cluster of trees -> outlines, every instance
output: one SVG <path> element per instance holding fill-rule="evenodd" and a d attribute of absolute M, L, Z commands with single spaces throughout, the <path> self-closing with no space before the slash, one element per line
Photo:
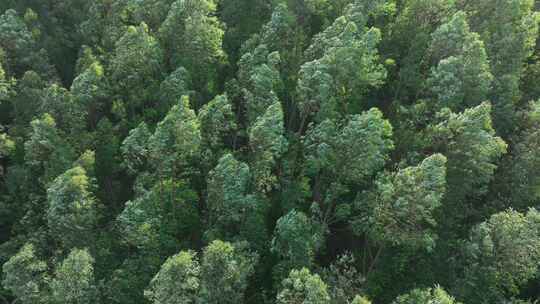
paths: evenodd
<path fill-rule="evenodd" d="M 530 303 L 540 296 L 540 125 L 540 46 L 537 42 L 540 3 L 530 0 L 1 0 L 0 5 L 0 253 L 1 277 L 0 298 L 10 303 L 223 304 L 329 304 Z"/>

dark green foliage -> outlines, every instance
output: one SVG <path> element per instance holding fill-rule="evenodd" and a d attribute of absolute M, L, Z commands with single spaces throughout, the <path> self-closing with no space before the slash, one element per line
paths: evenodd
<path fill-rule="evenodd" d="M 363 98 L 369 90 L 380 86 L 386 77 L 386 72 L 384 68 L 379 62 L 379 55 L 377 51 L 377 46 L 381 38 L 380 30 L 373 28 L 366 31 L 355 23 L 355 15 L 346 15 L 339 18 L 328 29 L 314 37 L 313 43 L 306 51 L 307 60 L 312 60 L 302 65 L 300 70 L 297 91 L 300 102 L 299 107 L 303 117 L 315 114 L 318 122 L 328 118 L 333 118 L 350 113 L 351 108 L 361 108 L 365 107 Z"/>
<path fill-rule="evenodd" d="M 288 144 L 287 140 L 284 136 L 284 117 L 282 108 L 280 103 L 276 102 L 268 107 L 263 115 L 258 118 L 250 129 L 249 138 L 250 136 L 250 147 L 253 154 L 253 162 L 255 186 L 259 191 L 264 192 L 270 191 L 276 183 L 277 179 L 271 172 L 273 168 L 281 156 L 286 152 Z"/>
<path fill-rule="evenodd" d="M 165 115 L 169 111 L 171 107 L 179 103 L 183 96 L 188 96 L 192 94 L 192 81 L 191 76 L 187 70 L 183 67 L 178 67 L 175 71 L 170 74 L 161 84 L 159 89 L 160 95 L 159 100 L 160 102 L 158 107 L 160 114 Z"/>
<path fill-rule="evenodd" d="M 95 199 L 90 191 L 92 188 L 91 181 L 82 167 L 79 166 L 67 171 L 55 179 L 48 189 L 47 194 L 48 207 L 46 214 L 48 226 L 53 237 L 60 241 L 65 249 L 69 249 L 83 245 L 90 240 L 94 239 L 95 229 L 97 222 L 97 208 Z"/>
<path fill-rule="evenodd" d="M 501 138 L 497 137 L 492 126 L 491 107 L 490 103 L 483 103 L 476 107 L 467 109 L 462 113 L 456 114 L 444 108 L 437 116 L 440 123 L 430 126 L 428 130 L 430 138 L 430 143 L 434 149 L 448 158 L 448 197 L 456 201 L 462 200 L 468 196 L 475 196 L 484 194 L 488 190 L 487 186 L 492 179 L 496 169 L 498 159 L 506 153 L 507 145 Z"/>
<path fill-rule="evenodd" d="M 540 142 L 540 102 L 536 101 L 531 103 L 525 114 L 524 120 L 524 128 L 520 135 L 518 135 L 509 163 L 510 167 L 510 173 L 505 177 L 505 181 L 510 188 L 511 198 L 511 205 L 518 207 L 533 206 L 540 198 L 540 176 L 535 169 L 539 167 L 540 161 L 540 156 L 539 152 L 536 148 Z"/>
<path fill-rule="evenodd" d="M 392 128 L 389 122 L 383 119 L 382 114 L 379 110 L 373 109 L 360 115 L 351 116 L 343 125 L 331 120 L 326 120 L 319 124 L 311 127 L 308 131 L 305 142 L 307 158 L 307 170 L 316 174 L 322 171 L 327 171 L 333 181 L 340 181 L 344 183 L 360 183 L 382 168 L 393 145 L 391 138 L 392 134 Z"/>
<path fill-rule="evenodd" d="M 384 38 L 383 44 L 387 54 L 387 58 L 394 60 L 399 67 L 392 76 L 391 87 L 396 99 L 402 102 L 414 102 L 422 92 L 424 83 L 428 70 L 424 62 L 427 53 L 432 39 L 431 34 L 449 17 L 455 12 L 455 0 L 409 0 L 400 4 L 395 21 L 389 24 L 388 34 Z"/>
<path fill-rule="evenodd" d="M 171 176 L 175 174 L 180 170 L 185 174 L 190 171 L 187 170 L 191 160 L 199 155 L 201 142 L 200 123 L 195 113 L 190 107 L 188 97 L 184 96 L 176 105 L 172 107 L 164 119 L 157 125 L 154 133 L 149 139 L 148 146 L 151 165 L 155 168 L 160 176 Z"/>
<path fill-rule="evenodd" d="M 147 291 L 145 291 L 145 295 L 152 303 L 159 304 L 192 304 L 197 302 L 200 285 L 200 265 L 194 253 L 187 251 L 182 251 L 179 254 L 172 256 L 162 265 L 161 269 L 152 280 Z"/>
<path fill-rule="evenodd" d="M 149 149 L 148 144 L 151 134 L 146 123 L 142 122 L 138 127 L 131 130 L 123 142 L 121 148 L 122 156 L 124 160 L 123 164 L 129 173 L 135 174 L 144 170 L 149 156 Z"/>
<path fill-rule="evenodd" d="M 125 33 L 116 43 L 116 48 L 111 63 L 111 80 L 123 105 L 127 112 L 127 118 L 134 118 L 137 110 L 144 109 L 149 102 L 155 101 L 157 89 L 161 80 L 163 59 L 162 51 L 156 39 L 152 37 L 146 24 L 142 23 L 138 27 L 132 26 L 128 27 Z"/>
<path fill-rule="evenodd" d="M 331 299 L 331 303 L 340 304 L 346 304 L 350 303 L 357 304 L 369 304 L 370 302 L 366 299 L 358 296 L 362 291 L 366 279 L 360 274 L 355 265 L 357 261 L 349 252 L 340 256 L 328 267 L 322 270 L 322 277 L 328 286 L 328 292 Z"/>
<path fill-rule="evenodd" d="M 337 304 L 532 303 L 539 298 L 540 224 L 540 81 L 539 4 L 532 0 L 0 0 L 0 266 L 0 302 L 23 304 Z"/>
<path fill-rule="evenodd" d="M 307 268 L 303 268 L 300 270 L 291 270 L 289 277 L 283 280 L 281 290 L 278 294 L 276 303 L 281 304 L 292 304 L 296 303 L 317 304 L 326 304 L 331 303 L 327 290 L 326 284 L 321 280 L 319 276 L 315 274 L 311 274 Z"/>
<path fill-rule="evenodd" d="M 228 143 L 235 134 L 238 128 L 232 106 L 227 95 L 219 95 L 202 107 L 198 114 L 198 118 L 200 122 L 202 144 L 202 157 L 203 157 L 206 169 L 209 170 L 217 163 L 219 157 L 224 153 Z"/>
<path fill-rule="evenodd" d="M 426 304 L 430 303 L 451 304 L 459 304 L 459 302 L 456 302 L 445 290 L 440 287 L 435 288 L 419 289 L 415 289 L 408 293 L 399 297 L 392 303 L 397 304 Z"/>
<path fill-rule="evenodd" d="M 206 237 L 210 240 L 218 239 L 239 241 L 246 240 L 250 242 L 252 246 L 263 248 L 267 240 L 266 229 L 264 221 L 264 215 L 265 207 L 262 200 L 250 192 L 250 168 L 244 163 L 238 162 L 231 154 L 226 154 L 219 161 L 217 166 L 209 173 L 207 202 L 208 206 L 208 220 L 209 228 L 206 233 Z"/>
<path fill-rule="evenodd" d="M 519 80 L 523 75 L 525 62 L 532 53 L 538 33 L 539 14 L 534 9 L 534 1 L 530 0 L 522 1 L 488 1 L 483 0 L 479 1 L 468 1 L 462 4 L 464 8 L 470 15 L 470 22 L 472 30 L 479 33 L 486 46 L 487 53 L 490 59 L 492 72 L 495 78 L 490 96 L 494 105 L 495 127 L 505 136 L 509 136 L 514 129 L 516 105 L 519 101 L 522 94 L 519 88 Z"/>
<path fill-rule="evenodd" d="M 232 244 L 220 241 L 214 241 L 204 249 L 201 264 L 201 277 L 202 287 L 200 291 L 201 302 L 211 304 L 233 304 L 242 301 L 244 297 L 244 293 L 249 281 L 248 280 L 254 272 L 257 257 L 246 251 L 240 243 L 234 246 Z"/>
<path fill-rule="evenodd" d="M 428 80 L 428 87 L 434 92 L 434 102 L 455 110 L 461 110 L 466 107 L 476 106 L 485 101 L 490 91 L 493 78 L 484 46 L 478 34 L 471 32 L 466 19 L 466 13 L 458 12 L 446 23 L 440 26 L 432 35 L 432 41 L 430 49 L 432 60 L 438 61 L 437 67 L 432 69 L 431 76 Z"/>
<path fill-rule="evenodd" d="M 152 251 L 156 254 L 167 254 L 175 251 L 182 245 L 187 245 L 196 238 L 200 228 L 200 221 L 197 209 L 197 195 L 181 181 L 161 180 L 151 188 L 133 201 L 128 201 L 123 211 L 117 219 L 122 230 L 123 238 L 128 244 L 147 251 Z"/>
<path fill-rule="evenodd" d="M 3 265 L 3 286 L 12 292 L 23 304 L 35 304 L 42 303 L 46 300 L 47 292 L 46 279 L 47 281 L 47 264 L 39 259 L 32 244 L 25 244 L 19 252 Z"/>
<path fill-rule="evenodd" d="M 253 272 L 256 261 L 256 257 L 243 249 L 241 245 L 235 245 L 220 241 L 214 241 L 203 250 L 202 257 L 200 261 L 192 251 L 183 251 L 171 257 L 162 265 L 160 270 L 150 283 L 150 287 L 145 293 L 146 297 L 155 304 L 161 304 L 206 303 L 210 304 L 225 303 L 230 304 L 242 301 L 249 278 Z"/>
<path fill-rule="evenodd" d="M 522 285 L 532 278 L 536 276 L 540 259 L 540 214 L 535 209 L 531 209 L 525 214 L 510 210 L 493 215 L 486 221 L 473 228 L 470 238 L 466 245 L 465 251 L 469 262 L 465 271 L 465 279 L 461 285 L 468 298 L 473 299 L 479 303 L 488 303 L 516 295 Z"/>
<path fill-rule="evenodd" d="M 0 46 L 7 54 L 8 62 L 8 71 L 14 75 L 20 76 L 28 70 L 33 70 L 45 77 L 54 77 L 55 73 L 48 61 L 48 57 L 47 53 L 37 41 L 39 33 L 36 28 L 34 31 L 30 30 L 22 17 L 15 10 L 9 9 L 0 16 Z"/>
<path fill-rule="evenodd" d="M 94 302 L 97 294 L 94 276 L 94 260 L 86 250 L 73 249 L 55 271 L 55 277 L 51 283 L 51 288 L 53 303 L 79 304 L 85 304 Z"/>
<path fill-rule="evenodd" d="M 304 213 L 294 210 L 278 219 L 274 233 L 271 250 L 283 260 L 282 264 L 283 268 L 278 270 L 286 273 L 281 273 L 277 275 L 286 275 L 290 269 L 299 269 L 312 266 L 317 249 L 321 246 L 322 240 L 322 236 L 313 222 Z"/>
<path fill-rule="evenodd" d="M 365 217 L 353 222 L 355 230 L 365 231 L 374 239 L 381 242 L 388 242 L 395 245 L 409 246 L 413 248 L 426 248 L 430 250 L 435 246 L 436 238 L 433 228 L 437 225 L 434 216 L 434 211 L 441 206 L 446 186 L 446 159 L 443 155 L 437 154 L 425 159 L 422 163 L 415 167 L 408 167 L 393 174 L 380 176 L 376 183 L 376 192 L 360 196 L 359 204 Z"/>
<path fill-rule="evenodd" d="M 72 147 L 66 142 L 62 132 L 58 130 L 54 118 L 48 114 L 44 114 L 40 119 L 36 119 L 31 122 L 32 131 L 29 138 L 24 145 L 26 153 L 25 160 L 29 167 L 36 175 L 43 184 L 47 184 L 70 167 L 72 161 L 74 161 L 75 157 Z"/>
<path fill-rule="evenodd" d="M 167 17 L 159 29 L 159 35 L 166 54 L 167 64 L 169 68 L 173 70 L 179 67 L 185 67 L 193 78 L 195 87 L 202 93 L 211 92 L 215 89 L 217 76 L 218 66 L 224 62 L 226 55 L 222 49 L 223 28 L 220 20 L 214 16 L 216 9 L 216 4 L 214 0 L 177 0 L 172 4 Z"/>
<path fill-rule="evenodd" d="M 40 76 L 33 71 L 26 71 L 22 77 L 18 79 L 15 88 L 16 95 L 9 99 L 11 106 L 11 114 L 13 117 L 13 123 L 17 126 L 15 132 L 23 134 L 28 129 L 28 124 L 34 119 L 38 112 L 42 95 L 42 90 L 45 88 L 46 84 Z"/>

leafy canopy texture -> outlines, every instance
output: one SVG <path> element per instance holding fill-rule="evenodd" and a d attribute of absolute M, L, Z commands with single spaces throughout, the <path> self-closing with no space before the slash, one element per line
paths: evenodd
<path fill-rule="evenodd" d="M 190 108 L 188 96 L 184 96 L 178 104 L 172 107 L 167 115 L 156 127 L 154 134 L 150 137 L 148 142 L 150 155 L 151 164 L 158 170 L 159 174 L 169 175 L 174 174 L 176 170 L 185 169 L 191 159 L 197 156 L 199 151 L 201 142 L 200 123 L 196 116 L 195 112 Z"/>
<path fill-rule="evenodd" d="M 436 225 L 434 211 L 441 206 L 446 186 L 446 164 L 447 160 L 443 155 L 437 154 L 425 159 L 422 163 L 415 167 L 408 167 L 393 174 L 381 176 L 377 182 L 377 189 L 375 193 L 370 193 L 365 196 L 360 196 L 360 208 L 365 208 L 365 213 L 370 215 L 363 222 L 361 218 L 353 225 L 361 229 L 367 229 L 374 239 L 398 245 L 417 247 L 434 248 L 436 235 L 433 229 Z"/>
<path fill-rule="evenodd" d="M 483 303 L 489 299 L 494 300 L 504 298 L 505 294 L 513 295 L 518 291 L 520 286 L 536 275 L 540 258 L 540 244 L 538 237 L 540 230 L 540 216 L 537 210 L 531 209 L 525 214 L 510 210 L 493 215 L 486 221 L 476 226 L 471 232 L 471 236 L 466 248 L 470 261 L 470 267 L 467 271 L 471 284 L 466 291 L 476 294 L 479 301 Z"/>
<path fill-rule="evenodd" d="M 446 291 L 439 286 L 434 288 L 420 289 L 415 289 L 408 293 L 399 297 L 392 303 L 397 304 L 426 304 L 430 303 L 453 304 L 460 304 L 454 298 L 449 295 Z"/>
<path fill-rule="evenodd" d="M 247 281 L 253 272 L 257 257 L 243 250 L 241 245 L 234 246 L 230 243 L 219 241 L 213 241 L 204 250 L 200 261 L 193 251 L 183 251 L 167 259 L 151 282 L 149 289 L 145 291 L 145 296 L 154 303 L 166 304 L 183 303 L 236 303 L 242 298 L 247 285 Z"/>
<path fill-rule="evenodd" d="M 0 0 L 0 267 L 0 304 L 424 304 L 534 304 L 540 296 L 540 177 L 540 1 L 530 0 Z"/>
<path fill-rule="evenodd" d="M 71 303 L 78 304 L 91 303 L 94 299 L 97 291 L 94 279 L 94 267 L 93 269 L 94 260 L 86 250 L 73 249 L 56 271 L 55 277 L 51 283 L 52 295 L 54 299 L 57 303 Z"/>
<path fill-rule="evenodd" d="M 300 270 L 292 270 L 288 278 L 284 279 L 282 283 L 282 288 L 277 297 L 277 303 L 282 304 L 304 303 L 315 304 L 321 304 L 330 303 L 330 298 L 327 292 L 327 285 L 321 280 L 319 276 L 315 274 L 311 274 L 307 268 L 303 268 Z"/>
<path fill-rule="evenodd" d="M 47 287 L 45 281 L 47 277 L 47 264 L 36 256 L 35 250 L 33 244 L 25 244 L 18 253 L 9 259 L 3 266 L 3 286 L 11 291 L 21 301 L 26 304 L 42 303 L 47 291 Z"/>
<path fill-rule="evenodd" d="M 489 182 L 493 177 L 497 167 L 496 162 L 507 150 L 507 145 L 501 138 L 497 137 L 492 127 L 491 112 L 492 106 L 488 103 L 483 103 L 476 107 L 468 109 L 461 113 L 456 114 L 447 109 L 443 109 L 438 115 L 439 123 L 430 127 L 430 140 L 436 150 L 444 154 L 448 159 L 448 182 L 451 193 L 459 200 L 468 195 L 476 195 L 485 193 Z"/>
<path fill-rule="evenodd" d="M 150 284 L 149 289 L 145 291 L 145 296 L 153 303 L 157 304 L 192 303 L 196 303 L 197 299 L 197 295 L 200 287 L 200 265 L 194 253 L 186 251 L 170 257 L 162 266 L 160 270 L 152 280 Z"/>
<path fill-rule="evenodd" d="M 72 248 L 80 244 L 93 237 L 95 227 L 97 223 L 97 209 L 96 202 L 91 192 L 91 181 L 82 167 L 78 166 L 67 171 L 54 180 L 47 193 L 48 208 L 46 213 L 48 225 L 51 233 L 56 236 L 66 249 Z"/>
<path fill-rule="evenodd" d="M 477 105 L 487 100 L 493 78 L 484 44 L 478 34 L 471 32 L 464 12 L 458 12 L 446 23 L 440 26 L 432 35 L 431 49 L 433 60 L 438 61 L 438 65 L 432 69 L 432 74 L 428 81 L 429 86 L 435 95 L 435 102 L 457 110 Z"/>

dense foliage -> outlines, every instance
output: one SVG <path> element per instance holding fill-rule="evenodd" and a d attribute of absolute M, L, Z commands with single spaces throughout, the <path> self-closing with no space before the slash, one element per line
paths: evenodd
<path fill-rule="evenodd" d="M 530 0 L 0 0 L 0 302 L 26 304 L 434 304 L 532 303 L 540 298 L 540 1 Z"/>

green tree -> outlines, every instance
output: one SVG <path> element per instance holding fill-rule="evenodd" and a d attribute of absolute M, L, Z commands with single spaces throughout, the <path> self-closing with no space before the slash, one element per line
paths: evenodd
<path fill-rule="evenodd" d="M 123 164 L 130 174 L 134 174 L 139 173 L 145 169 L 149 156 L 149 147 L 148 145 L 151 134 L 146 123 L 142 122 L 137 128 L 131 130 L 122 143 L 121 151 L 123 159 Z"/>
<path fill-rule="evenodd" d="M 45 77 L 55 77 L 56 74 L 49 62 L 47 53 L 45 49 L 41 48 L 35 36 L 16 11 L 12 9 L 7 9 L 0 17 L 0 46 L 7 54 L 8 71 L 13 75 L 19 77 L 29 70 L 33 70 Z"/>
<path fill-rule="evenodd" d="M 6 134 L 0 133 L 0 158 L 4 158 L 10 155 L 15 149 L 15 142 Z"/>
<path fill-rule="evenodd" d="M 52 298 L 54 303 L 78 304 L 95 303 L 97 294 L 97 288 L 94 276 L 94 260 L 87 250 L 73 249 L 70 253 L 58 267 L 55 272 L 55 276 L 51 283 Z"/>
<path fill-rule="evenodd" d="M 517 295 L 524 284 L 537 275 L 540 259 L 540 213 L 534 209 L 530 209 L 526 214 L 511 210 L 492 215 L 489 219 L 473 228 L 465 247 L 467 262 L 465 266 L 465 278 L 460 286 L 461 293 L 465 298 L 478 303 L 490 303 Z"/>
<path fill-rule="evenodd" d="M 89 246 L 94 238 L 97 221 L 97 203 L 90 190 L 96 187 L 92 185 L 92 180 L 88 178 L 86 170 L 78 166 L 67 171 L 56 178 L 47 190 L 47 194 L 48 208 L 46 214 L 47 224 L 52 235 L 56 239 L 61 242 L 62 246 L 67 250 L 77 246 Z"/>
<path fill-rule="evenodd" d="M 271 8 L 264 0 L 222 0 L 220 3 L 220 18 L 226 26 L 223 41 L 223 48 L 229 56 L 230 64 L 236 64 L 241 56 L 240 51 L 242 44 L 252 35 L 258 32 L 271 14 Z M 258 18 L 251 18 L 256 15 Z"/>
<path fill-rule="evenodd" d="M 9 78 L 4 69 L 4 53 L 2 49 L 0 47 L 0 103 L 7 100 L 13 93 L 12 88 L 15 82 L 15 80 Z"/>
<path fill-rule="evenodd" d="M 312 126 L 307 133 L 305 143 L 309 171 L 316 173 L 327 170 L 327 174 L 337 177 L 343 182 L 360 183 L 366 178 L 371 176 L 383 167 L 388 157 L 388 152 L 394 147 L 391 139 L 392 133 L 392 128 L 389 122 L 384 119 L 380 110 L 374 108 L 360 115 L 353 115 L 341 126 L 334 121 L 327 120 L 317 125 Z"/>
<path fill-rule="evenodd" d="M 193 303 L 207 303 L 211 304 L 222 303 L 238 303 L 243 301 L 249 278 L 253 273 L 257 257 L 246 251 L 242 244 L 233 245 L 229 243 L 216 240 L 204 248 L 200 263 L 193 251 L 183 251 L 167 259 L 150 283 L 149 287 L 145 292 L 145 296 L 151 301 L 156 304 Z"/>
<path fill-rule="evenodd" d="M 483 0 L 479 1 L 468 1 L 461 4 L 470 15 L 470 23 L 473 30 L 479 33 L 486 46 L 487 53 L 490 60 L 492 73 L 495 77 L 490 97 L 493 103 L 494 109 L 495 125 L 498 131 L 507 137 L 514 130 L 516 104 L 520 101 L 521 93 L 519 87 L 519 81 L 523 74 L 526 60 L 532 55 L 538 31 L 539 13 L 533 10 L 535 1 L 531 0 L 522 1 L 512 0 L 504 0 L 490 1 Z"/>
<path fill-rule="evenodd" d="M 19 79 L 17 81 L 14 87 L 14 94 L 8 101 L 11 107 L 11 116 L 13 117 L 14 129 L 13 131 L 17 134 L 25 136 L 28 130 L 28 125 L 36 116 L 41 105 L 40 104 L 46 84 L 44 80 L 38 74 L 33 71 L 28 71 Z"/>
<path fill-rule="evenodd" d="M 208 198 L 207 198 L 209 222 L 209 229 L 206 236 L 211 240 L 215 239 L 232 240 L 247 240 L 254 246 L 263 246 L 266 236 L 266 231 L 264 221 L 264 210 L 261 201 L 256 197 L 249 193 L 251 176 L 249 165 L 238 161 L 230 154 L 225 154 L 219 161 L 217 166 L 209 173 L 208 184 Z"/>
<path fill-rule="evenodd" d="M 97 61 L 92 63 L 74 79 L 70 89 L 75 104 L 87 111 L 92 126 L 96 126 L 99 113 L 104 110 L 107 105 L 106 99 L 111 94 L 108 90 L 108 86 L 104 72 L 104 67 Z"/>
<path fill-rule="evenodd" d="M 248 280 L 254 272 L 257 259 L 255 255 L 251 254 L 239 245 L 233 245 L 229 243 L 216 240 L 209 244 L 204 250 L 201 265 L 201 280 L 202 286 L 200 293 L 202 303 L 215 304 L 222 303 L 226 304 L 239 303 L 243 302 L 244 298 L 244 294 L 248 284 Z"/>
<path fill-rule="evenodd" d="M 296 303 L 315 304 L 329 304 L 331 300 L 328 294 L 326 285 L 317 274 L 311 274 L 307 268 L 303 268 L 300 270 L 292 270 L 287 278 L 283 280 L 281 289 L 277 296 L 277 304 L 292 304 Z"/>
<path fill-rule="evenodd" d="M 124 34 L 129 25 L 139 25 L 141 21 L 137 23 L 133 21 L 132 15 L 129 10 L 128 5 L 128 1 L 124 0 L 117 0 L 111 1 L 100 0 L 90 2 L 88 6 L 86 18 L 81 18 L 77 27 L 81 37 L 82 43 L 92 47 L 102 47 L 109 52 L 115 48 L 115 44 Z M 134 1 L 129 2 L 134 3 Z"/>
<path fill-rule="evenodd" d="M 299 269 L 303 267 L 311 267 L 318 249 L 321 245 L 321 240 L 322 236 L 316 228 L 311 219 L 306 216 L 303 212 L 292 210 L 287 214 L 278 219 L 274 233 L 271 250 L 283 260 L 282 264 L 286 275 L 291 269 Z"/>
<path fill-rule="evenodd" d="M 200 122 L 201 135 L 202 141 L 201 145 L 203 150 L 203 156 L 211 165 L 215 165 L 219 156 L 222 155 L 227 143 L 227 139 L 230 139 L 238 128 L 232 106 L 227 96 L 228 95 L 219 95 L 202 107 L 198 114 L 198 118 Z"/>
<path fill-rule="evenodd" d="M 162 69 L 163 55 L 160 46 L 154 37 L 150 34 L 147 24 L 141 23 L 138 27 L 132 26 L 128 27 L 125 33 L 116 43 L 116 48 L 110 65 L 111 73 L 111 83 L 113 83 L 116 91 L 121 97 L 130 119 L 135 118 L 139 111 L 144 110 L 146 106 L 150 106 L 149 102 L 153 102 L 156 97 L 162 75 Z"/>
<path fill-rule="evenodd" d="M 21 248 L 19 252 L 8 260 L 3 266 L 3 279 L 2 283 L 4 287 L 12 292 L 14 296 L 24 304 L 34 304 L 47 303 L 48 292 L 47 283 L 48 279 L 47 272 L 48 268 L 46 263 L 40 260 L 36 255 L 35 249 L 33 245 L 29 243 Z"/>
<path fill-rule="evenodd" d="M 56 71 L 64 83 L 70 83 L 73 77 L 74 64 L 76 59 L 81 37 L 78 31 L 74 30 L 84 15 L 89 2 L 85 1 L 77 0 L 71 2 L 61 1 L 41 1 L 23 0 L 10 7 L 18 10 L 32 36 L 36 42 L 37 48 L 47 50 L 43 54 L 49 54 L 50 60 L 54 65 L 54 72 L 56 75 Z M 39 53 L 34 55 L 43 55 Z"/>
<path fill-rule="evenodd" d="M 25 160 L 31 169 L 44 186 L 46 185 L 69 168 L 75 157 L 72 147 L 65 141 L 64 133 L 59 130 L 53 117 L 48 114 L 44 114 L 40 119 L 36 119 L 31 122 L 32 131 L 29 138 L 25 143 Z"/>
<path fill-rule="evenodd" d="M 365 279 L 356 266 L 357 261 L 352 253 L 345 253 L 345 254 L 338 256 L 332 264 L 321 271 L 321 277 L 328 286 L 328 293 L 331 299 L 331 303 L 336 304 L 369 304 L 371 303 L 364 298 L 359 296 L 363 291 Z"/>
<path fill-rule="evenodd" d="M 490 91 L 493 78 L 484 46 L 478 34 L 471 32 L 466 19 L 466 14 L 460 11 L 453 15 L 449 21 L 438 28 L 432 35 L 432 40 L 430 48 L 432 59 L 438 63 L 432 70 L 431 75 L 427 82 L 436 99 L 435 102 L 444 107 L 448 107 L 455 111 L 463 110 L 468 107 L 474 107 L 485 101 Z"/>
<path fill-rule="evenodd" d="M 124 12 L 130 16 L 134 21 L 138 23 L 143 22 L 147 23 L 151 29 L 155 31 L 163 22 L 166 18 L 169 10 L 171 9 L 171 5 L 175 0 L 127 0 L 125 3 Z"/>
<path fill-rule="evenodd" d="M 267 108 L 266 112 L 256 120 L 254 124 L 250 129 L 249 135 L 250 141 L 250 147 L 253 153 L 253 163 L 255 184 L 258 190 L 262 192 L 268 192 L 277 184 L 277 178 L 272 175 L 272 170 L 281 156 L 286 152 L 288 143 L 285 137 L 284 116 L 280 102 L 276 102 Z"/>
<path fill-rule="evenodd" d="M 270 18 L 258 33 L 251 36 L 243 45 L 241 51 L 242 55 L 249 53 L 253 56 L 266 49 L 269 54 L 275 54 L 271 56 L 277 60 L 277 53 L 282 62 L 281 67 L 283 67 L 282 75 L 286 77 L 291 76 L 294 80 L 294 76 L 302 62 L 302 51 L 306 46 L 306 34 L 299 24 L 299 19 L 294 14 L 288 5 L 280 1 L 274 1 L 273 10 Z M 271 65 L 277 61 L 269 61 Z M 257 56 L 259 61 L 264 58 Z M 240 65 L 243 60 L 244 59 L 240 59 L 239 64 Z"/>
<path fill-rule="evenodd" d="M 154 133 L 149 140 L 149 147 L 151 164 L 156 168 L 159 176 L 173 176 L 180 170 L 186 172 L 191 159 L 199 156 L 201 140 L 200 124 L 195 113 L 189 106 L 189 98 L 185 95 L 178 105 L 173 106 L 165 118 L 158 124 Z"/>
<path fill-rule="evenodd" d="M 123 239 L 127 244 L 158 257 L 167 256 L 185 246 L 191 245 L 197 238 L 200 233 L 200 220 L 197 205 L 197 196 L 184 181 L 167 179 L 158 181 L 149 191 L 145 191 L 132 201 L 128 201 L 117 219 L 123 234 Z"/>
<path fill-rule="evenodd" d="M 401 2 L 398 13 L 394 21 L 388 25 L 388 35 L 385 35 L 381 46 L 386 56 L 394 60 L 399 69 L 389 75 L 389 84 L 395 100 L 399 100 L 403 103 L 408 102 L 415 102 L 417 98 L 423 91 L 423 86 L 425 82 L 425 75 L 429 75 L 429 67 L 426 67 L 424 60 L 428 52 L 433 32 L 449 17 L 453 15 L 456 10 L 455 5 L 456 1 L 438 0 L 410 0 Z"/>
<path fill-rule="evenodd" d="M 183 96 L 190 96 L 195 93 L 191 91 L 193 86 L 191 76 L 189 72 L 183 67 L 178 67 L 177 69 L 167 76 L 160 86 L 159 111 L 161 115 L 165 115 L 169 111 L 171 107 L 177 104 L 181 101 Z"/>
<path fill-rule="evenodd" d="M 128 257 L 120 263 L 106 280 L 102 290 L 102 295 L 105 299 L 114 303 L 149 303 L 145 298 L 144 293 L 147 289 L 152 279 L 160 270 L 160 265 L 164 259 L 151 254 L 135 254 Z"/>
<path fill-rule="evenodd" d="M 66 139 L 74 146 L 76 147 L 80 140 L 84 138 L 83 134 L 86 130 L 87 124 L 86 124 L 88 114 L 84 105 L 77 103 L 74 99 L 70 91 L 56 84 L 53 84 L 43 90 L 40 102 L 38 113 L 51 115 L 55 120 L 57 128 L 67 135 Z"/>
<path fill-rule="evenodd" d="M 309 61 L 300 68 L 297 90 L 299 101 L 298 105 L 304 122 L 310 115 L 315 115 L 316 121 L 320 122 L 327 118 L 334 118 L 350 114 L 353 106 L 355 110 L 366 106 L 364 98 L 368 90 L 381 86 L 386 78 L 386 71 L 379 61 L 377 47 L 381 39 L 381 31 L 375 28 L 366 31 L 362 28 L 358 28 L 352 15 L 346 15 L 337 19 L 332 26 L 328 27 L 325 31 L 315 37 L 312 46 L 305 52 Z"/>
<path fill-rule="evenodd" d="M 415 289 L 404 295 L 398 297 L 391 303 L 396 304 L 427 304 L 431 303 L 452 304 L 460 304 L 443 289 L 439 286 L 433 288 L 419 289 Z"/>
<path fill-rule="evenodd" d="M 340 122 L 327 119 L 319 124 L 310 126 L 304 140 L 304 145 L 306 161 L 305 169 L 308 176 L 312 178 L 312 192 L 314 201 L 318 203 L 323 213 L 323 221 L 327 224 L 344 219 L 349 213 L 351 206 L 345 201 L 339 200 L 340 196 L 348 191 L 348 186 L 366 184 L 372 176 L 382 169 L 389 157 L 389 152 L 393 149 L 392 132 L 392 127 L 389 122 L 382 117 L 382 113 L 377 109 L 372 109 L 362 114 L 350 116 L 347 120 Z"/>
<path fill-rule="evenodd" d="M 376 182 L 376 189 L 374 193 L 360 196 L 359 204 L 363 214 L 353 222 L 353 228 L 359 232 L 366 232 L 376 241 L 405 246 L 412 248 L 422 248 L 433 249 L 437 236 L 433 228 L 437 225 L 433 212 L 442 205 L 442 200 L 445 193 L 446 179 L 446 158 L 440 153 L 427 158 L 417 166 L 404 168 L 395 173 L 387 175 L 381 175 Z"/>
<path fill-rule="evenodd" d="M 183 251 L 169 258 L 168 258 L 159 271 L 151 281 L 149 287 L 145 292 L 145 296 L 154 304 L 194 304 L 198 302 L 201 285 L 200 278 L 201 268 L 194 252 L 188 251 Z"/>
<path fill-rule="evenodd" d="M 476 107 L 468 109 L 461 113 L 453 113 L 448 109 L 444 109 L 439 113 L 437 118 L 440 122 L 430 126 L 427 131 L 431 148 L 437 152 L 441 153 L 448 158 L 448 172 L 447 176 L 448 186 L 447 201 L 458 203 L 468 197 L 475 197 L 485 194 L 494 175 L 500 157 L 506 153 L 507 144 L 500 138 L 496 136 L 495 131 L 492 126 L 491 107 L 489 103 L 485 102 Z M 459 210 L 460 214 L 465 210 Z"/>
<path fill-rule="evenodd" d="M 245 101 L 245 109 L 247 116 L 247 125 L 250 126 L 256 121 L 258 117 L 262 116 L 271 105 L 279 102 L 278 96 L 283 86 L 279 69 L 281 59 L 278 52 L 270 52 L 265 44 L 257 46 L 252 52 L 247 51 L 243 54 L 238 63 L 239 67 L 238 76 L 238 80 L 242 88 L 242 94 Z"/>
<path fill-rule="evenodd" d="M 172 5 L 168 15 L 159 30 L 159 36 L 167 55 L 169 68 L 173 70 L 181 66 L 187 69 L 192 77 L 195 88 L 201 93 L 212 92 L 216 87 L 217 68 L 224 63 L 226 56 L 222 49 L 222 41 L 224 33 L 223 26 L 218 18 L 214 16 L 216 12 L 216 4 L 214 0 L 203 0 L 199 1 L 189 0 L 177 0 Z"/>
<path fill-rule="evenodd" d="M 514 141 L 514 145 L 509 160 L 507 160 L 507 167 L 509 166 L 510 173 L 502 175 L 504 183 L 509 189 L 512 206 L 518 207 L 533 206 L 540 198 L 540 176 L 535 168 L 538 168 L 540 161 L 540 154 L 537 148 L 540 144 L 540 101 L 531 102 L 524 115 L 524 128 Z"/>

